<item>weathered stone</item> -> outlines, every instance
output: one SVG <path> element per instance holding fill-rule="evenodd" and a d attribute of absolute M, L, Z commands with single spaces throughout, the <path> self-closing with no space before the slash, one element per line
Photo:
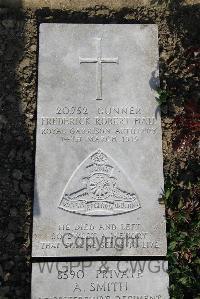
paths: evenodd
<path fill-rule="evenodd" d="M 159 204 L 159 197 L 163 190 L 162 149 L 162 138 L 159 112 L 155 91 L 158 86 L 158 64 L 157 25 L 131 25 L 41 24 L 40 29 L 37 135 L 33 239 L 33 256 L 71 256 L 126 255 L 149 256 L 166 254 L 166 246 L 164 206 Z"/>

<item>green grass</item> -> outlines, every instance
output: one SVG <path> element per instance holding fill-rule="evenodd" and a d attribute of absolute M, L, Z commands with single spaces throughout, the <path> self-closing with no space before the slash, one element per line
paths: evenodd
<path fill-rule="evenodd" d="M 196 197 L 198 194 L 198 183 L 192 185 L 190 181 L 183 187 L 179 187 L 176 181 L 173 185 L 173 182 L 168 179 L 165 186 L 165 192 L 164 199 L 166 206 L 167 223 L 168 251 L 170 286 L 170 298 L 173 299 L 195 299 L 200 298 L 200 285 L 198 277 L 200 277 L 200 258 L 198 257 L 200 241 L 199 234 L 200 228 L 199 205 Z"/>

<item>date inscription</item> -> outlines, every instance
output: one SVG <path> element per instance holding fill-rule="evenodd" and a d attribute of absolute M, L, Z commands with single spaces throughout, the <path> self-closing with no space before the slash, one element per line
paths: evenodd
<path fill-rule="evenodd" d="M 142 138 L 149 136 L 151 137 L 157 134 L 158 128 L 157 121 L 155 115 L 150 116 L 146 114 L 141 107 L 127 106 L 120 107 L 116 106 L 107 106 L 103 107 L 97 106 L 95 113 L 90 111 L 88 107 L 82 106 L 69 105 L 67 106 L 57 106 L 55 109 L 55 114 L 52 116 L 45 116 L 41 117 L 41 127 L 40 132 L 42 136 L 50 136 L 58 138 L 65 143 L 78 143 L 82 142 L 93 143 L 133 143 L 137 142 Z"/>

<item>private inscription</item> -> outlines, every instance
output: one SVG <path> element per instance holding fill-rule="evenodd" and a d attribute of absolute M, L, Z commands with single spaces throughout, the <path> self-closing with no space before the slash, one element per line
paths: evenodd
<path fill-rule="evenodd" d="M 123 180 L 128 181 L 124 174 L 112 159 L 107 156 L 103 151 L 99 149 L 85 160 L 76 170 L 70 179 L 65 190 L 59 207 L 68 211 L 92 216 L 95 215 L 112 215 L 126 213 L 140 208 L 140 204 L 136 195 L 135 192 L 131 193 L 123 189 Z M 83 186 L 80 188 L 80 183 Z"/>
<path fill-rule="evenodd" d="M 66 262 L 34 263 L 32 269 L 32 299 L 169 299 L 168 286 L 167 262 L 159 260 L 155 261 L 146 260 L 134 261 L 129 260 L 125 261 L 103 261 Z"/>

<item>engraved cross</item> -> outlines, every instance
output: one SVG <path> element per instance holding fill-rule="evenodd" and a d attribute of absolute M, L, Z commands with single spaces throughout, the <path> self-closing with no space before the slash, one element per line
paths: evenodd
<path fill-rule="evenodd" d="M 106 58 L 102 57 L 101 42 L 101 38 L 96 38 L 97 42 L 97 57 L 95 58 L 85 58 L 79 57 L 79 60 L 80 64 L 83 63 L 96 63 L 96 84 L 97 96 L 96 100 L 102 100 L 102 63 L 119 63 L 119 59 L 118 57 L 114 58 Z"/>

